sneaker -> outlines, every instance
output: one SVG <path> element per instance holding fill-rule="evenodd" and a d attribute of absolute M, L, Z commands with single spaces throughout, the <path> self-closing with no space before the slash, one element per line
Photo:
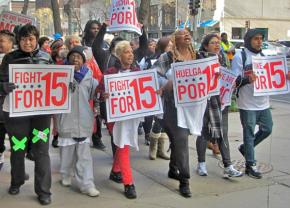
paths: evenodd
<path fill-rule="evenodd" d="M 98 140 L 93 141 L 93 148 L 95 148 L 99 150 L 105 150 L 106 148 L 106 147 L 103 143 L 101 139 L 96 139 Z"/>
<path fill-rule="evenodd" d="M 246 168 L 245 173 L 249 176 L 256 179 L 261 179 L 262 177 L 262 175 L 258 170 L 256 166 L 257 165 L 249 166 L 247 164 Z"/>
<path fill-rule="evenodd" d="M 129 199 L 135 199 L 137 196 L 134 184 L 130 184 L 132 185 L 125 185 L 124 188 L 124 192 L 125 196 Z"/>
<path fill-rule="evenodd" d="M 122 177 L 121 172 L 115 172 L 111 171 L 109 179 L 117 183 L 122 183 Z"/>
<path fill-rule="evenodd" d="M 240 145 L 238 148 L 239 152 L 242 154 L 243 158 L 245 154 L 244 150 L 243 145 Z"/>
<path fill-rule="evenodd" d="M 4 153 L 0 153 L 0 170 L 1 170 L 4 164 Z"/>
<path fill-rule="evenodd" d="M 61 180 L 61 184 L 66 187 L 71 186 L 71 177 L 65 177 Z"/>
<path fill-rule="evenodd" d="M 86 194 L 91 197 L 95 197 L 99 196 L 100 192 L 95 188 L 94 187 L 90 188 L 81 192 L 84 194 Z"/>
<path fill-rule="evenodd" d="M 231 165 L 225 168 L 224 169 L 224 176 L 225 178 L 234 177 L 239 177 L 243 176 L 243 173 L 240 171 L 236 170 L 233 166 L 234 165 Z"/>
<path fill-rule="evenodd" d="M 206 163 L 204 162 L 199 162 L 197 167 L 197 171 L 198 175 L 203 176 L 207 176 L 208 175 L 206 167 Z"/>

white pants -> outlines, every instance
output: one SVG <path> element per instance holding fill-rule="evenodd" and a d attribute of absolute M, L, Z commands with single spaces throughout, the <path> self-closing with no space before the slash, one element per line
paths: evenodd
<path fill-rule="evenodd" d="M 91 152 L 89 143 L 81 143 L 83 144 L 76 143 L 76 144 L 65 146 L 60 147 L 60 171 L 62 179 L 69 177 L 72 177 L 74 171 L 75 178 L 81 191 L 85 191 L 89 189 L 90 188 L 94 188 L 95 186 L 94 181 L 93 168 Z"/>

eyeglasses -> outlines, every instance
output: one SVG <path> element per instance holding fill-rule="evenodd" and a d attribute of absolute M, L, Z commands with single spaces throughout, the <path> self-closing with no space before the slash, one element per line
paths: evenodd
<path fill-rule="evenodd" d="M 218 41 L 212 41 L 210 42 L 209 43 L 209 44 L 214 45 L 219 45 L 221 43 Z"/>

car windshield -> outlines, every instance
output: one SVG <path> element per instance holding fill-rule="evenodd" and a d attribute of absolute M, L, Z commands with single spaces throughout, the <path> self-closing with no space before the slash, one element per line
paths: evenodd
<path fill-rule="evenodd" d="M 279 41 L 279 43 L 288 47 L 290 47 L 290 41 Z"/>

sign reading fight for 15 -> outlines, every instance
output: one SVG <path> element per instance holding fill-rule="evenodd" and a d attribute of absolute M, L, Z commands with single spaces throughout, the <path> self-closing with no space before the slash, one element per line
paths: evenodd
<path fill-rule="evenodd" d="M 287 67 L 286 56 L 282 56 L 278 55 L 280 56 L 274 56 L 252 57 L 253 72 L 254 72 L 256 76 L 256 80 L 254 84 L 254 96 L 262 96 L 267 95 L 284 94 L 289 93 L 290 86 L 289 83 L 286 78 L 286 75 L 288 71 Z"/>
<path fill-rule="evenodd" d="M 134 118 L 145 117 L 143 116 L 162 114 L 163 112 L 161 98 L 156 94 L 156 90 L 159 89 L 157 78 L 157 74 L 156 70 L 148 70 L 144 71 L 114 74 L 104 76 L 105 91 L 109 93 L 109 97 L 106 101 L 107 115 L 108 122 L 120 121 Z"/>
<path fill-rule="evenodd" d="M 73 74 L 74 66 L 64 65 L 40 65 L 42 64 L 33 65 L 27 64 L 23 65 L 17 64 L 9 64 L 9 82 L 15 83 L 16 89 L 9 95 L 10 109 L 9 108 L 10 117 L 15 117 L 31 115 L 51 114 L 60 113 L 69 113 L 71 110 L 71 95 L 69 91 L 69 83 L 73 81 Z"/>

